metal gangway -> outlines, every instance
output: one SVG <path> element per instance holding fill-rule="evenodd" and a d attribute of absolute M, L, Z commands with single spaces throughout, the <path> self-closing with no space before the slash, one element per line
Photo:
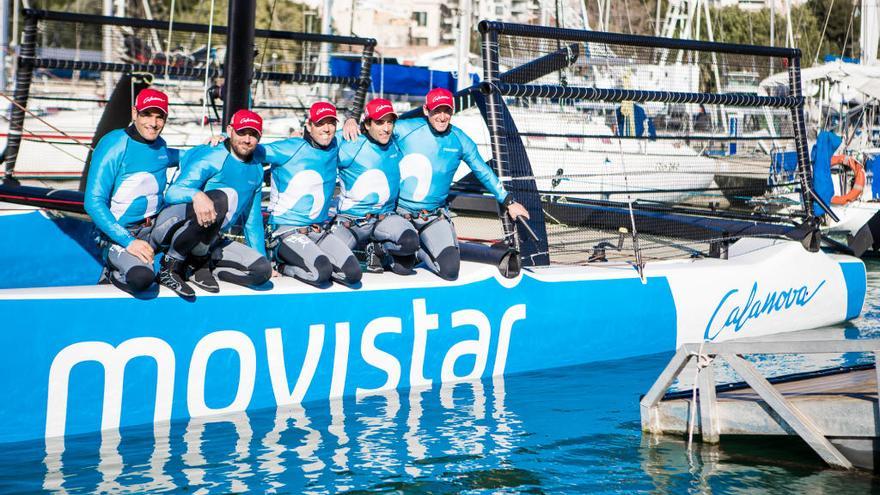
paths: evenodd
<path fill-rule="evenodd" d="M 857 467 L 873 469 L 878 440 L 878 373 L 876 364 L 880 351 L 880 340 L 816 340 L 812 341 L 737 341 L 682 345 L 640 403 L 642 431 L 653 434 L 692 434 L 697 431 L 703 443 L 719 443 L 721 435 L 798 435 L 830 466 L 846 469 Z M 850 367 L 824 373 L 800 374 L 795 377 L 765 378 L 755 366 L 742 356 L 750 355 L 813 354 L 833 354 L 838 353 L 873 353 L 875 364 Z M 697 367 L 695 390 L 667 396 L 667 391 L 692 361 Z M 716 382 L 716 372 L 720 361 L 725 362 L 746 382 L 740 387 L 719 386 Z"/>

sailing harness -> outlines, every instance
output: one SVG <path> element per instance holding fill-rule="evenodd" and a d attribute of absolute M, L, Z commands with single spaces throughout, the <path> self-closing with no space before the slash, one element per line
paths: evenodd
<path fill-rule="evenodd" d="M 452 220 L 447 206 L 442 206 L 432 210 L 423 209 L 415 212 L 401 208 L 397 212 L 402 215 L 405 219 L 411 222 L 420 234 L 426 229 L 434 223 L 442 219 Z M 415 223 L 414 220 L 420 220 L 424 223 L 420 226 Z"/>
<path fill-rule="evenodd" d="M 276 226 L 268 225 L 266 229 L 267 247 L 267 251 L 275 252 L 279 248 L 286 238 L 294 234 L 307 235 L 312 233 L 321 235 L 317 240 L 314 240 L 316 244 L 321 242 L 331 232 L 330 228 L 331 222 L 329 221 L 322 224 L 312 224 L 308 226 L 303 226 L 299 227 L 293 226 Z"/>

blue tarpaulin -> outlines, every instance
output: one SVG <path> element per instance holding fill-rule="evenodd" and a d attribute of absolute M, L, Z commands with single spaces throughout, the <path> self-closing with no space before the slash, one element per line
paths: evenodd
<path fill-rule="evenodd" d="M 877 177 L 877 172 L 880 171 L 880 155 L 875 155 L 867 158 L 865 162 L 865 168 L 866 172 L 872 173 L 874 177 Z M 880 187 L 874 188 L 872 186 L 872 199 L 876 199 L 880 198 Z"/>
<path fill-rule="evenodd" d="M 813 164 L 813 188 L 816 193 L 826 204 L 830 204 L 834 191 L 831 175 L 831 159 L 834 153 L 842 142 L 841 138 L 832 132 L 828 131 L 822 131 L 819 135 L 811 153 L 811 160 Z M 825 210 L 819 205 L 814 203 L 813 211 L 816 216 L 820 216 L 825 214 Z"/>
<path fill-rule="evenodd" d="M 451 72 L 431 70 L 425 67 L 406 66 L 397 64 L 384 64 L 374 63 L 371 67 L 371 92 L 379 93 L 424 96 L 429 90 L 440 87 L 455 92 L 457 88 L 457 77 Z M 360 59 L 351 59 L 339 57 L 331 57 L 330 65 L 331 75 L 343 77 L 358 77 L 360 73 Z M 472 73 L 471 78 L 472 85 L 478 83 L 480 79 Z"/>
<path fill-rule="evenodd" d="M 773 153 L 772 166 L 772 173 L 778 176 L 782 176 L 783 180 L 790 180 L 794 178 L 798 164 L 796 151 L 786 151 L 782 152 Z"/>

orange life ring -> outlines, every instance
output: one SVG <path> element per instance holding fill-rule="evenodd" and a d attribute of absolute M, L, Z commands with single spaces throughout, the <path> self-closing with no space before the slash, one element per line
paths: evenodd
<path fill-rule="evenodd" d="M 831 165 L 843 165 L 851 169 L 855 176 L 853 185 L 849 191 L 843 195 L 832 196 L 831 203 L 835 205 L 845 205 L 857 199 L 861 196 L 863 190 L 866 183 L 866 175 L 863 165 L 849 155 L 832 155 Z"/>

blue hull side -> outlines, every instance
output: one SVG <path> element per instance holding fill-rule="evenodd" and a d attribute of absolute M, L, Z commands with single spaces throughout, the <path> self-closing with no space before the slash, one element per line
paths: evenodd
<path fill-rule="evenodd" d="M 195 304 L 165 296 L 143 301 L 125 297 L 62 299 L 0 300 L 0 312 L 7 315 L 0 361 L 4 378 L 0 443 L 91 431 L 168 419 L 222 412 L 227 406 L 260 409 L 281 403 L 325 399 L 330 396 L 370 393 L 370 389 L 404 387 L 424 383 L 421 378 L 435 381 L 513 373 L 672 350 L 676 339 L 676 309 L 668 283 L 661 276 L 643 284 L 636 277 L 546 283 L 527 276 L 508 289 L 490 275 L 470 283 L 394 289 L 200 297 Z M 314 376 L 309 380 L 309 367 L 303 364 L 310 345 Z M 303 386 L 295 386 L 303 368 Z M 121 387 L 121 400 L 115 390 L 111 382 Z M 278 372 L 282 354 L 285 373 Z"/>
<path fill-rule="evenodd" d="M 49 218 L 35 211 L 30 213 L 4 215 L 0 216 L 0 260 L 3 264 L 3 275 L 0 279 L 0 289 L 24 287 L 52 287 L 76 285 L 87 285 L 96 283 L 101 273 L 101 266 L 91 223 L 71 217 Z"/>

